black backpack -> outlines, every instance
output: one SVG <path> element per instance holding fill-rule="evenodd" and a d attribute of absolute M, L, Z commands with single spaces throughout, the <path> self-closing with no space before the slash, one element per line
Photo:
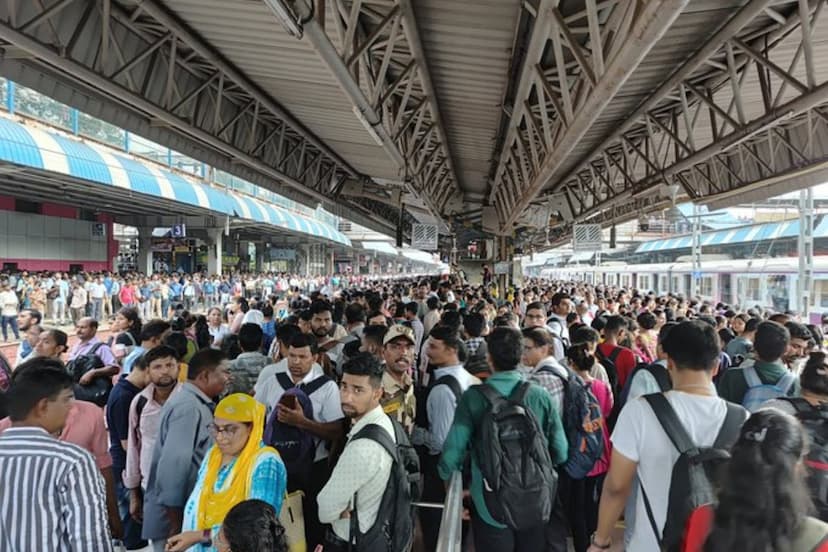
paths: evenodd
<path fill-rule="evenodd" d="M 352 439 L 370 439 L 381 445 L 392 458 L 392 465 L 388 482 L 382 496 L 376 520 L 366 534 L 359 531 L 357 493 L 354 494 L 353 505 L 350 520 L 350 542 L 355 552 L 400 552 L 408 550 L 412 546 L 414 531 L 414 509 L 413 502 L 420 498 L 420 472 L 419 459 L 402 426 L 395 418 L 388 416 L 394 428 L 395 442 L 389 437 L 387 430 L 376 424 L 370 424 L 361 429 Z"/>
<path fill-rule="evenodd" d="M 781 397 L 780 400 L 788 401 L 796 410 L 796 415 L 809 437 L 809 452 L 805 459 L 808 475 L 807 483 L 819 518 L 823 521 L 828 521 L 828 405 L 814 406 L 801 397 Z"/>
<path fill-rule="evenodd" d="M 678 552 L 681 547 L 687 523 L 692 513 L 698 508 L 715 502 L 714 482 L 717 476 L 717 471 L 730 457 L 729 450 L 738 438 L 741 427 L 747 416 L 746 410 L 740 406 L 728 402 L 726 416 L 712 447 L 700 447 L 693 442 L 676 413 L 663 393 L 644 395 L 665 432 L 680 454 L 672 469 L 666 519 L 663 531 L 659 532 L 646 491 L 642 483 L 640 486 L 648 518 L 661 550 L 669 552 Z"/>
<path fill-rule="evenodd" d="M 91 370 L 104 367 L 104 363 L 100 357 L 95 353 L 105 344 L 97 342 L 88 353 L 79 356 L 72 360 L 66 365 L 66 369 L 72 377 L 75 383 L 74 388 L 74 395 L 76 400 L 91 402 L 101 407 L 106 406 L 112 387 L 112 381 L 110 376 L 105 376 L 95 377 L 92 382 L 86 385 L 81 385 L 79 382 L 82 376 Z"/>
<path fill-rule="evenodd" d="M 606 371 L 612 391 L 614 396 L 619 396 L 621 390 L 619 389 L 618 374 L 617 368 L 615 363 L 622 350 L 621 346 L 615 346 L 607 357 L 604 354 L 599 346 L 596 350 L 596 356 Z"/>
<path fill-rule="evenodd" d="M 655 380 L 659 387 L 661 392 L 665 392 L 672 389 L 672 384 L 667 368 L 657 363 L 638 363 L 628 378 L 616 402 L 619 406 L 619 411 L 625 405 L 628 400 L 631 385 L 633 380 L 638 373 L 642 371 L 649 372 Z"/>
<path fill-rule="evenodd" d="M 549 365 L 542 365 L 537 372 L 550 373 L 563 381 L 563 396 L 562 419 L 569 446 L 568 460 L 563 466 L 570 478 L 578 480 L 585 478 L 602 455 L 604 450 L 603 427 L 603 416 L 598 401 L 588 386 L 579 375 L 567 368 L 565 377 Z"/>
<path fill-rule="evenodd" d="M 486 506 L 493 519 L 515 530 L 523 530 L 544 524 L 549 521 L 556 493 L 557 475 L 550 457 L 547 441 L 533 412 L 525 404 L 525 397 L 533 384 L 523 381 L 518 383 L 508 398 L 503 396 L 488 384 L 474 386 L 485 398 L 489 406 L 476 428 L 473 450 L 483 477 L 483 494 Z"/>
<path fill-rule="evenodd" d="M 421 386 L 415 390 L 416 404 L 423 406 L 416 409 L 415 416 L 415 425 L 427 429 L 431 428 L 428 418 L 426 405 L 429 395 L 434 388 L 440 385 L 447 385 L 452 392 L 458 403 L 463 391 L 457 379 L 450 375 L 444 375 L 427 386 Z"/>

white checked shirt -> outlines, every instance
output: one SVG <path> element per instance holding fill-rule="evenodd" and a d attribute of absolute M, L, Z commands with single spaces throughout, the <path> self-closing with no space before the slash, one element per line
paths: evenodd
<path fill-rule="evenodd" d="M 360 532 L 365 533 L 370 529 L 376 520 L 383 494 L 387 485 L 392 465 L 392 458 L 381 445 L 370 439 L 364 438 L 348 442 L 332 473 L 331 477 L 318 496 L 319 519 L 323 523 L 331 523 L 333 530 L 340 539 L 348 540 L 350 535 L 350 519 L 339 519 L 344 510 L 353 510 L 353 496 L 357 492 L 357 507 Z M 349 439 L 369 424 L 377 424 L 389 433 L 391 440 L 395 442 L 393 425 L 390 419 L 384 412 L 381 406 L 377 406 L 362 417 L 353 427 L 349 435 Z"/>

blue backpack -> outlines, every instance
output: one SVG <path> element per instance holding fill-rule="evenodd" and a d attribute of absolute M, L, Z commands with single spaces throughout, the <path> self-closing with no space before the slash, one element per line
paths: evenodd
<path fill-rule="evenodd" d="M 269 418 L 265 428 L 263 439 L 266 445 L 272 446 L 278 450 L 287 470 L 288 478 L 293 481 L 305 481 L 310 473 L 310 469 L 313 463 L 316 449 L 316 440 L 312 434 L 294 426 L 283 423 L 278 420 L 278 408 L 274 408 Z M 313 419 L 313 406 L 309 396 L 331 380 L 328 376 L 321 376 L 305 384 L 295 385 L 286 373 L 282 372 L 275 375 L 285 392 L 279 402 L 284 402 L 285 397 L 295 396 L 298 404 L 302 407 L 304 415 L 307 419 Z"/>
<path fill-rule="evenodd" d="M 563 425 L 569 445 L 569 456 L 563 467 L 571 478 L 577 480 L 585 478 L 603 454 L 604 448 L 602 414 L 599 402 L 583 379 L 570 369 L 565 367 L 567 373 L 566 377 L 549 365 L 543 365 L 537 371 L 551 373 L 563 381 Z"/>
<path fill-rule="evenodd" d="M 795 382 L 798 376 L 788 370 L 775 384 L 764 384 L 761 380 L 753 364 L 751 363 L 742 367 L 746 382 L 749 388 L 745 394 L 742 401 L 742 406 L 751 412 L 755 412 L 766 402 L 778 398 L 785 397 Z"/>

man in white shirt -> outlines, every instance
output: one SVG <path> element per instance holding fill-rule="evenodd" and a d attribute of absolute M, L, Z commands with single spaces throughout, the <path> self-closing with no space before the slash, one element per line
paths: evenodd
<path fill-rule="evenodd" d="M 626 505 L 626 523 L 625 542 L 627 550 L 657 550 L 667 515 L 672 468 L 680 454 L 672 443 L 646 399 L 641 397 L 627 403 L 620 413 L 612 438 L 613 452 L 600 503 L 598 525 L 589 552 L 599 552 L 610 544 L 613 529 Z M 668 357 L 667 362 L 674 389 L 664 394 L 692 441 L 700 447 L 711 447 L 718 437 L 728 411 L 728 404 L 716 395 L 711 383 L 713 370 L 718 366 L 720 350 L 719 338 L 712 326 L 700 321 L 687 321 L 673 327 L 662 346 Z M 645 490 L 659 533 L 657 537 L 648 517 L 641 487 Z M 738 436 L 738 427 L 734 435 L 722 436 L 732 444 Z M 747 418 L 747 411 L 742 410 L 743 420 Z"/>
<path fill-rule="evenodd" d="M 92 303 L 92 318 L 100 322 L 103 314 L 103 305 L 106 289 L 100 276 L 97 276 L 94 282 L 90 283 L 88 292 L 89 298 Z"/>
<path fill-rule="evenodd" d="M 352 439 L 365 427 L 372 424 L 377 425 L 387 432 L 392 442 L 396 442 L 392 420 L 384 412 L 379 402 L 382 395 L 382 379 L 383 369 L 377 358 L 367 353 L 360 353 L 344 365 L 340 391 L 342 411 L 353 423 L 347 443 L 329 480 L 318 496 L 319 514 L 321 522 L 332 524 L 334 546 L 345 544 L 350 540 L 350 518 L 356 506 L 360 533 L 366 533 L 375 523 L 384 491 L 388 482 L 392 465 L 392 458 L 379 442 L 366 438 Z M 356 494 L 356 505 L 352 501 Z"/>
<path fill-rule="evenodd" d="M 554 344 L 554 350 L 553 355 L 559 361 L 565 361 L 565 346 L 569 345 L 570 341 L 567 321 L 567 317 L 572 310 L 572 301 L 569 295 L 564 293 L 559 292 L 554 294 L 550 300 L 551 314 L 547 321 L 547 325 L 552 332 L 557 338 Z"/>
<path fill-rule="evenodd" d="M 304 490 L 306 499 L 304 511 L 307 541 L 310 549 L 321 543 L 321 536 L 325 533 L 317 515 L 316 497 L 330 476 L 328 461 L 330 443 L 341 438 L 343 430 L 343 413 L 340 402 L 339 389 L 336 383 L 325 375 L 320 365 L 314 361 L 318 353 L 316 338 L 307 334 L 295 335 L 288 345 L 287 364 L 284 368 L 278 368 L 275 374 L 267 380 L 255 397 L 270 410 L 276 409 L 279 422 L 293 426 L 312 434 L 318 442 L 309 484 Z M 308 395 L 313 407 L 313 419 L 306 418 L 300 404 L 294 403 L 293 407 L 279 402 L 285 391 L 294 386 L 308 389 Z M 316 381 L 324 377 L 324 383 Z M 288 481 L 289 489 L 292 481 Z"/>
<path fill-rule="evenodd" d="M 459 359 L 460 351 L 465 349 L 465 345 L 453 328 L 446 326 L 435 326 L 425 344 L 425 352 L 430 363 L 435 369 L 430 379 L 431 385 L 425 404 L 427 427 L 414 427 L 411 438 L 412 444 L 424 447 L 421 456 L 421 469 L 423 480 L 422 500 L 429 502 L 443 502 L 445 498 L 445 487 L 437 472 L 437 465 L 446 437 L 451 426 L 459 397 L 472 385 L 479 384 L 480 380 L 466 371 Z M 430 551 L 436 549 L 436 541 L 440 524 L 441 512 L 426 508 L 420 510 L 425 548 Z M 422 423 L 423 417 L 418 415 L 418 420 Z"/>

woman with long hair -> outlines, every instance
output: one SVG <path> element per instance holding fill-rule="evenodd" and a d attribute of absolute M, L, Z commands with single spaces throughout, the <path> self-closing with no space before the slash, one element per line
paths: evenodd
<path fill-rule="evenodd" d="M 824 552 L 828 550 L 828 524 L 808 516 L 812 507 L 804 480 L 803 457 L 806 452 L 807 440 L 801 426 L 795 418 L 776 409 L 766 408 L 753 413 L 743 426 L 738 440 L 731 451 L 731 458 L 723 475 L 711 531 L 703 548 L 704 552 L 729 552 L 735 550 L 755 552 Z"/>
<path fill-rule="evenodd" d="M 134 307 L 122 307 L 116 314 L 110 328 L 112 334 L 108 344 L 119 361 L 127 356 L 133 351 L 135 347 L 141 343 L 140 338 L 142 323 L 138 310 Z"/>
<path fill-rule="evenodd" d="M 225 337 L 230 333 L 228 325 L 223 322 L 222 308 L 217 307 L 211 307 L 207 313 L 207 327 L 212 340 L 211 345 L 216 348 L 220 348 Z"/>
<path fill-rule="evenodd" d="M 828 456 L 828 396 L 828 355 L 820 351 L 810 353 L 800 376 L 800 397 L 781 397 L 764 404 L 768 407 L 772 407 L 794 416 L 800 421 L 809 439 L 808 447 L 809 451 L 805 462 L 808 475 L 808 485 L 818 518 L 828 523 L 828 483 L 826 483 L 825 460 Z"/>
<path fill-rule="evenodd" d="M 214 420 L 210 427 L 215 443 L 207 452 L 201 464 L 195 486 L 185 506 L 182 528 L 183 532 L 168 539 L 167 552 L 180 552 L 188 549 L 192 552 L 217 552 L 219 531 L 231 509 L 243 501 L 250 499 L 260 499 L 271 505 L 276 513 L 280 511 L 286 488 L 286 469 L 277 451 L 262 442 L 265 419 L 265 407 L 249 395 L 237 393 L 224 398 L 216 407 Z"/>
<path fill-rule="evenodd" d="M 241 502 L 232 508 L 226 516 L 216 543 L 217 552 L 287 552 L 288 548 L 286 542 L 285 529 L 281 524 L 273 506 L 261 500 L 254 499 Z"/>
<path fill-rule="evenodd" d="M 597 529 L 599 501 L 605 477 L 609 469 L 611 447 L 607 422 L 613 407 L 613 396 L 609 384 L 592 376 L 591 372 L 597 362 L 590 342 L 573 342 L 565 353 L 569 368 L 583 380 L 584 384 L 597 400 L 602 414 L 601 425 L 602 429 L 603 451 L 601 455 L 585 478 L 578 480 L 571 480 L 564 507 L 568 510 L 575 551 L 584 552 L 590 547 L 590 535 Z"/>

